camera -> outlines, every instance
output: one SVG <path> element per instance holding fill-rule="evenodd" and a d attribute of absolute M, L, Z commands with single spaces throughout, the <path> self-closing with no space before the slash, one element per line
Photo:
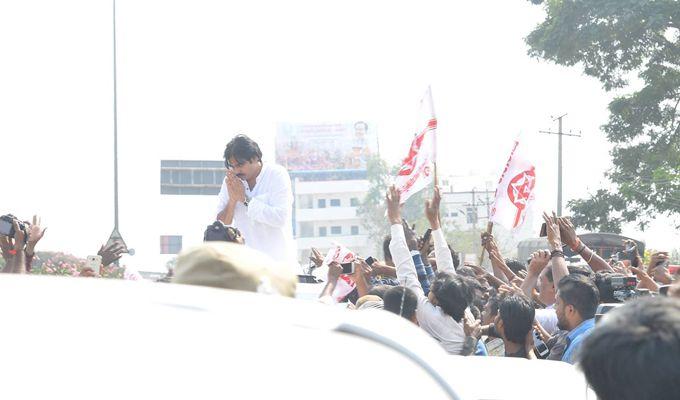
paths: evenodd
<path fill-rule="evenodd" d="M 229 226 L 227 226 L 220 221 L 216 221 L 209 225 L 206 229 L 204 233 L 204 242 L 213 241 L 237 242 L 241 235 L 239 229 Z"/>
<path fill-rule="evenodd" d="M 13 224 L 14 221 L 16 221 L 19 228 L 24 234 L 24 244 L 29 240 L 28 224 L 21 221 L 17 219 L 13 214 L 7 214 L 0 216 L 0 235 L 9 237 L 14 238 L 16 233 Z"/>
<path fill-rule="evenodd" d="M 617 302 L 621 303 L 626 301 L 626 300 L 644 295 L 642 291 L 636 289 L 638 282 L 637 277 L 633 276 L 626 276 L 619 274 L 598 274 L 596 277 L 596 285 L 600 293 L 601 301 L 611 303 Z"/>

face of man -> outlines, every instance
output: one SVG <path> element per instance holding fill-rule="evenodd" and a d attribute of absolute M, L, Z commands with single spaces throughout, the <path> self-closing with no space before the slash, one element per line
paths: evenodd
<path fill-rule="evenodd" d="M 490 323 L 494 322 L 495 317 L 491 313 L 491 306 L 489 302 L 487 302 L 483 309 L 481 317 L 482 317 L 482 323 L 483 325 L 487 325 Z"/>
<path fill-rule="evenodd" d="M 539 274 L 538 285 L 539 295 L 541 302 L 547 305 L 553 304 L 555 302 L 554 295 L 554 284 L 548 279 L 547 274 L 548 268 L 546 268 Z"/>
<path fill-rule="evenodd" d="M 357 137 L 361 137 L 365 136 L 366 132 L 366 126 L 363 124 L 356 124 L 355 127 L 355 136 Z"/>
<path fill-rule="evenodd" d="M 228 160 L 231 171 L 241 180 L 248 181 L 255 178 L 259 172 L 260 163 L 255 158 L 245 162 L 240 163 L 233 157 Z"/>
<path fill-rule="evenodd" d="M 496 330 L 497 332 L 501 337 L 501 338 L 505 340 L 504 328 L 504 324 L 499 312 L 495 317 L 493 322 Z"/>
<path fill-rule="evenodd" d="M 556 296 L 555 309 L 558 321 L 558 328 L 562 330 L 570 330 L 570 325 L 567 316 L 568 312 L 567 308 L 572 306 L 565 305 L 558 292 Z"/>

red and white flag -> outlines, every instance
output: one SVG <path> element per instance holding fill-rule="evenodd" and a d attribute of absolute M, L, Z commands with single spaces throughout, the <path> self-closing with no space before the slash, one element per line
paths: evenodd
<path fill-rule="evenodd" d="M 352 262 L 356 259 L 356 254 L 351 250 L 340 244 L 334 244 L 334 246 L 330 248 L 323 262 L 326 266 L 332 262 L 336 262 L 340 264 Z M 342 274 L 339 278 L 332 294 L 333 299 L 337 302 L 339 302 L 353 291 L 357 284 L 346 274 Z"/>
<path fill-rule="evenodd" d="M 433 181 L 434 169 L 434 165 L 436 161 L 436 136 L 437 120 L 434 111 L 431 90 L 429 86 L 426 92 L 420 103 L 420 120 L 418 126 L 419 132 L 412 141 L 408 155 L 403 161 L 403 163 L 394 182 L 397 189 L 400 193 L 400 202 L 403 203 L 411 196 L 424 188 Z"/>
<path fill-rule="evenodd" d="M 515 141 L 512 151 L 500 179 L 495 195 L 495 200 L 491 212 L 490 221 L 497 223 L 508 229 L 516 229 L 520 227 L 524 221 L 526 216 L 526 212 L 530 202 L 534 200 L 535 174 L 535 167 L 524 155 L 518 148 L 519 142 Z"/>

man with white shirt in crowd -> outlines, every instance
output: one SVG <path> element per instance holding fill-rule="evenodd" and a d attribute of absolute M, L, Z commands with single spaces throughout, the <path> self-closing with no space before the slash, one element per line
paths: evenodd
<path fill-rule="evenodd" d="M 293 198 L 290 178 L 286 169 L 273 163 L 263 163 L 262 153 L 257 143 L 245 135 L 239 134 L 228 143 L 224 152 L 224 156 L 227 173 L 218 196 L 219 201 L 216 218 L 225 224 L 239 229 L 245 241 L 245 245 L 268 255 L 278 261 L 290 264 L 292 268 L 297 267 L 295 244 L 292 237 L 292 210 Z"/>
<path fill-rule="evenodd" d="M 468 305 L 463 280 L 456 274 L 452 257 L 439 223 L 439 207 L 441 199 L 439 189 L 435 187 L 434 198 L 426 203 L 425 211 L 431 226 L 438 272 L 432 284 L 428 295 L 425 294 L 418 277 L 411 252 L 419 253 L 413 244 L 413 249 L 409 250 L 408 241 L 416 242 L 413 238 L 406 237 L 400 211 L 400 195 L 395 187 L 391 185 L 386 198 L 388 217 L 391 228 L 391 239 L 389 247 L 396 268 L 397 276 L 401 284 L 414 292 L 418 299 L 416 314 L 418 324 L 429 334 L 450 354 L 459 355 L 463 353 L 463 347 L 466 336 L 463 327 L 463 318 L 467 316 L 472 317 L 467 309 Z"/>

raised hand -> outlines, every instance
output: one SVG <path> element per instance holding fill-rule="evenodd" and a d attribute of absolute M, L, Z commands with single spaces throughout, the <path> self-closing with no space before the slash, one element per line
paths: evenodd
<path fill-rule="evenodd" d="M 400 208 L 400 194 L 394 185 L 393 185 L 388 188 L 386 199 L 386 203 L 387 209 L 388 219 L 391 225 L 400 224 L 402 223 Z"/>
<path fill-rule="evenodd" d="M 318 249 L 314 248 L 311 248 L 310 259 L 314 264 L 317 268 L 322 266 L 324 258 L 321 254 Z"/>
<path fill-rule="evenodd" d="M 34 254 L 35 247 L 42 238 L 47 228 L 41 226 L 41 218 L 35 214 L 33 217 L 33 222 L 30 226 L 28 231 L 29 235 L 26 247 L 26 254 L 30 255 Z"/>
<path fill-rule="evenodd" d="M 545 212 L 543 214 L 543 218 L 546 224 L 547 237 L 551 250 L 562 250 L 562 245 L 560 233 L 560 228 L 558 224 L 558 219 L 554 211 L 552 217 Z"/>
<path fill-rule="evenodd" d="M 103 244 L 97 254 L 102 257 L 102 265 L 107 266 L 121 258 L 124 252 L 125 248 L 121 243 L 114 242 L 109 245 L 105 247 Z"/>
<path fill-rule="evenodd" d="M 465 335 L 479 339 L 481 336 L 481 320 L 475 320 L 468 315 L 465 315 L 464 318 L 464 327 L 463 325 Z"/>
<path fill-rule="evenodd" d="M 432 230 L 436 230 L 440 228 L 439 215 L 440 206 L 441 200 L 441 196 L 439 187 L 435 185 L 434 190 L 433 198 L 425 201 L 425 213 L 428 220 L 430 224 Z"/>
<path fill-rule="evenodd" d="M 342 267 L 339 263 L 335 262 L 331 262 L 328 266 L 328 282 L 335 282 L 339 278 L 343 271 Z"/>
<path fill-rule="evenodd" d="M 242 181 L 230 170 L 227 174 L 226 180 L 229 198 L 242 203 L 245 201 L 245 188 Z"/>
<path fill-rule="evenodd" d="M 490 255 L 497 253 L 499 253 L 498 248 L 498 246 L 492 234 L 487 232 L 482 232 L 481 235 L 482 246 L 485 248 Z"/>
<path fill-rule="evenodd" d="M 541 251 L 534 252 L 531 257 L 531 261 L 529 263 L 528 269 L 529 273 L 536 276 L 540 274 L 542 270 L 546 267 L 550 260 L 550 250 L 539 250 Z"/>
<path fill-rule="evenodd" d="M 558 225 L 559 225 L 561 241 L 568 246 L 573 250 L 576 251 L 580 243 L 579 239 L 575 231 L 575 228 L 570 219 L 563 217 L 559 217 L 557 220 Z"/>
<path fill-rule="evenodd" d="M 412 227 L 409 226 L 406 220 L 402 219 L 402 224 L 405 236 L 406 241 L 410 251 L 418 250 L 418 242 L 416 233 L 414 229 L 415 225 Z"/>

